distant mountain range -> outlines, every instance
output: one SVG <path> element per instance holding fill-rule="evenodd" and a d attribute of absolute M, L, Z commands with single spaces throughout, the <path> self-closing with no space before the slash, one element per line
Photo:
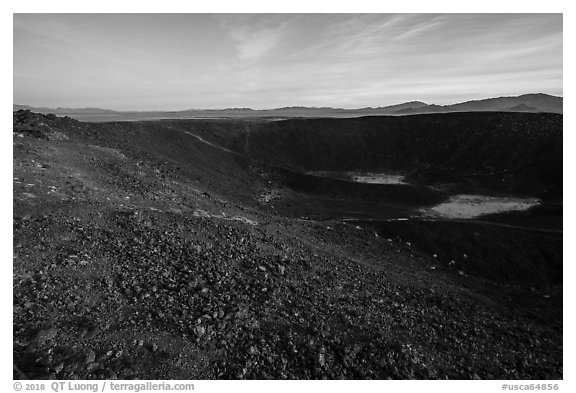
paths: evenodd
<path fill-rule="evenodd" d="M 563 98 L 544 94 L 526 94 L 521 96 L 492 98 L 470 101 L 449 105 L 438 105 L 415 101 L 382 107 L 369 107 L 357 109 L 349 109 L 326 107 L 309 107 L 297 106 L 263 110 L 257 110 L 249 108 L 207 109 L 192 109 L 180 111 L 118 111 L 96 108 L 58 108 L 34 107 L 23 105 L 13 105 L 13 111 L 22 109 L 40 113 L 53 113 L 57 115 L 66 115 L 79 120 L 88 121 L 145 120 L 168 118 L 219 118 L 260 117 L 285 118 L 290 117 L 354 117 L 374 115 L 405 115 L 431 113 L 457 112 L 496 111 L 503 112 L 536 112 L 563 113 Z"/>

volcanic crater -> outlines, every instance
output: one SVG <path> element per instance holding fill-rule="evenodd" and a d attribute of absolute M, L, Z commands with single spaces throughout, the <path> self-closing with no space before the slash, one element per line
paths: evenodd
<path fill-rule="evenodd" d="M 562 115 L 549 113 L 473 112 L 349 118 L 306 118 L 281 120 L 264 118 L 89 122 L 20 110 L 13 113 L 14 377 L 20 379 L 557 379 L 563 378 L 562 248 Z"/>

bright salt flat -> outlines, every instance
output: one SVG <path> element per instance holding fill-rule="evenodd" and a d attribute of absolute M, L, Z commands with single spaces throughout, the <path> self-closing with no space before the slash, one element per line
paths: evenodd
<path fill-rule="evenodd" d="M 389 174 L 383 173 L 367 173 L 363 174 L 351 173 L 350 175 L 351 179 L 355 182 L 361 183 L 380 184 L 405 184 L 404 176 L 400 175 Z"/>
<path fill-rule="evenodd" d="M 522 211 L 539 204 L 539 200 L 535 198 L 517 198 L 495 197 L 476 195 L 461 194 L 452 197 L 447 201 L 431 208 L 421 209 L 420 212 L 427 216 L 433 217 L 455 219 L 466 219 L 478 217 L 483 215 L 515 211 Z"/>
<path fill-rule="evenodd" d="M 395 184 L 406 184 L 403 175 L 384 173 L 351 172 L 318 171 L 309 171 L 308 174 L 315 176 L 331 178 L 352 181 L 358 183 L 381 184 L 386 184 L 390 185 Z"/>

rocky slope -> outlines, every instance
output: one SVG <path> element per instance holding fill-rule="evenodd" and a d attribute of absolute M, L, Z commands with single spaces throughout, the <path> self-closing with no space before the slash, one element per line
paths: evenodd
<path fill-rule="evenodd" d="M 14 313 L 13 317 L 15 378 L 109 379 L 222 379 L 226 378 L 291 379 L 329 378 L 426 379 L 562 379 L 562 287 L 558 284 L 531 282 L 501 283 L 468 274 L 465 266 L 454 269 L 397 234 L 387 235 L 367 225 L 316 222 L 288 218 L 276 213 L 269 192 L 276 186 L 269 167 L 238 152 L 232 154 L 217 143 L 225 131 L 254 126 L 243 123 L 211 126 L 196 123 L 197 134 L 215 145 L 175 129 L 173 124 L 137 123 L 91 124 L 21 111 L 14 113 L 13 144 L 14 251 L 13 260 Z"/>

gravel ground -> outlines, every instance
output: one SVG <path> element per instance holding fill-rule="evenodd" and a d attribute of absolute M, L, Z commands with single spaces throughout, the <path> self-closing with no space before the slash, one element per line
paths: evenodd
<path fill-rule="evenodd" d="M 289 219 L 257 207 L 267 180 L 258 178 L 235 193 L 223 193 L 209 182 L 184 176 L 181 167 L 133 145 L 114 143 L 102 129 L 64 118 L 14 112 L 13 213 L 14 244 L 13 267 L 14 378 L 107 379 L 562 379 L 562 289 L 553 287 L 544 298 L 526 286 L 497 285 L 438 266 L 437 261 L 401 239 L 384 238 L 368 228 L 350 224 L 326 224 Z M 513 307 L 519 299 L 535 299 L 531 314 Z M 243 203 L 252 194 L 254 203 Z M 233 185 L 235 173 L 228 173 Z"/>

